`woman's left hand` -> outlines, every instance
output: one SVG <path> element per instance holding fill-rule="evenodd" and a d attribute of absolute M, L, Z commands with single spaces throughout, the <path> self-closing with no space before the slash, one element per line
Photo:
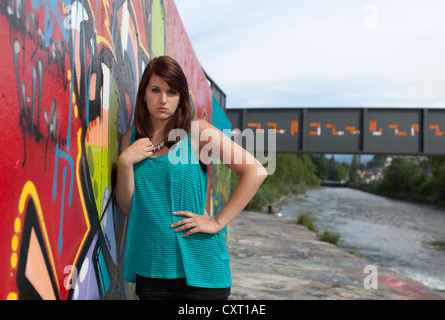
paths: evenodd
<path fill-rule="evenodd" d="M 209 234 L 214 234 L 218 233 L 221 229 L 216 220 L 211 218 L 206 211 L 204 215 L 200 215 L 187 211 L 177 211 L 172 214 L 179 216 L 183 216 L 188 217 L 171 225 L 171 228 L 176 228 L 175 232 L 183 231 L 189 229 L 189 231 L 184 234 L 183 237 L 187 237 L 195 233 L 199 232 Z"/>

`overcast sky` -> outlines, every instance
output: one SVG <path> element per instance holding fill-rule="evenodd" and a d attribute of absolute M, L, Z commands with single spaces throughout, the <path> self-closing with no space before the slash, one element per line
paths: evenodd
<path fill-rule="evenodd" d="M 227 94 L 227 108 L 276 107 L 366 107 L 380 106 L 445 107 L 445 0 L 223 0 L 174 0 L 198 58 L 204 69 Z"/>

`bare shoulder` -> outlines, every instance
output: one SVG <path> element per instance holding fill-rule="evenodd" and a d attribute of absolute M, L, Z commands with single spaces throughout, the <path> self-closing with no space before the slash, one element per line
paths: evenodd
<path fill-rule="evenodd" d="M 199 135 L 195 136 L 198 138 L 199 136 L 199 143 L 201 147 L 206 141 L 210 140 L 214 137 L 219 135 L 220 130 L 205 120 L 203 119 L 196 119 L 198 120 L 193 120 L 195 121 L 195 125 L 197 124 Z"/>
<path fill-rule="evenodd" d="M 219 134 L 220 132 L 221 134 L 220 130 L 207 121 L 203 119 L 199 119 L 195 120 L 199 125 L 199 133 L 202 134 L 203 132 L 207 132 L 207 133 L 211 132 Z"/>
<path fill-rule="evenodd" d="M 210 124 L 210 123 L 203 119 L 199 119 L 195 120 L 199 125 L 199 131 L 201 132 L 206 129 L 213 128 L 214 128 L 214 126 Z"/>
<path fill-rule="evenodd" d="M 123 152 L 130 144 L 133 128 L 131 128 L 122 135 L 121 144 L 121 152 Z"/>

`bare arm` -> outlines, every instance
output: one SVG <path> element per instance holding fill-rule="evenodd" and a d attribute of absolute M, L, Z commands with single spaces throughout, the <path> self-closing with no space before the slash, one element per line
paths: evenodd
<path fill-rule="evenodd" d="M 150 139 L 147 138 L 139 139 L 130 146 L 131 134 L 132 130 L 129 130 L 123 135 L 121 145 L 121 151 L 118 162 L 117 176 L 115 190 L 117 203 L 123 214 L 129 215 L 134 191 L 134 182 L 133 165 L 152 155 L 153 153 L 153 148 Z"/>
<path fill-rule="evenodd" d="M 208 148 L 211 148 L 212 153 L 222 160 L 225 165 L 241 177 L 239 181 L 226 203 L 222 208 L 215 218 L 220 230 L 227 226 L 245 207 L 253 197 L 264 180 L 267 176 L 267 172 L 259 161 L 239 145 L 233 141 L 219 130 L 208 123 L 204 121 L 200 121 L 200 132 L 210 131 L 211 137 L 211 141 L 200 141 L 200 153 L 208 152 Z"/>
<path fill-rule="evenodd" d="M 174 214 L 189 217 L 172 225 L 172 227 L 182 226 L 176 229 L 177 232 L 189 228 L 191 222 L 195 227 L 186 233 L 184 237 L 197 232 L 210 233 L 217 233 L 225 227 L 240 213 L 253 197 L 264 180 L 267 176 L 267 172 L 263 166 L 248 152 L 225 135 L 219 130 L 210 124 L 203 120 L 199 120 L 199 127 L 200 137 L 199 146 L 200 160 L 207 164 L 206 155 L 210 151 L 220 159 L 223 163 L 240 176 L 239 181 L 225 205 L 222 208 L 215 218 L 211 219 L 207 216 L 198 216 L 186 211 L 181 211 Z"/>

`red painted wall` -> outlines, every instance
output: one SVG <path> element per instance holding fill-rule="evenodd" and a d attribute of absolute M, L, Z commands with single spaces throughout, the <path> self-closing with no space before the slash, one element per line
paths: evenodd
<path fill-rule="evenodd" d="M 133 288 L 122 280 L 122 264 L 127 220 L 109 200 L 112 180 L 118 157 L 118 145 L 120 137 L 132 124 L 137 85 L 145 66 L 154 56 L 166 54 L 176 59 L 183 67 L 188 78 L 197 117 L 211 120 L 212 94 L 189 40 L 173 1 L 83 1 L 61 0 L 53 7 L 54 1 L 2 0 L 0 18 L 2 76 L 0 80 L 0 91 L 2 114 L 0 118 L 0 142 L 2 153 L 0 161 L 0 217 L 0 299 L 66 299 L 133 298 Z"/>

